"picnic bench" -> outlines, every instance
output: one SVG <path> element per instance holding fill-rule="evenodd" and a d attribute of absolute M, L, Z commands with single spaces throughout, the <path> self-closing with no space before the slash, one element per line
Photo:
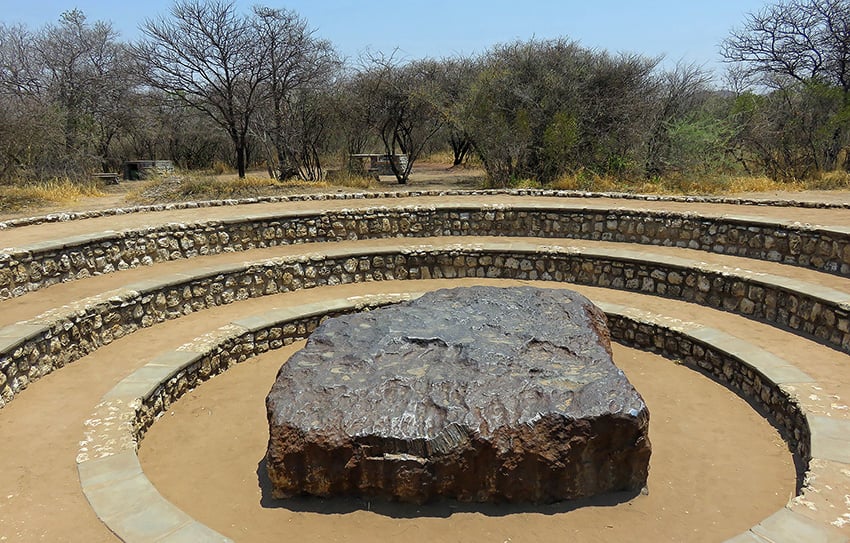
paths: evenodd
<path fill-rule="evenodd" d="M 119 184 L 121 177 L 121 173 L 115 173 L 106 172 L 102 173 L 95 173 L 91 175 L 96 179 L 104 181 L 107 184 Z"/>
<path fill-rule="evenodd" d="M 375 176 L 386 175 L 394 175 L 392 165 L 393 163 L 398 171 L 403 171 L 407 168 L 408 162 L 408 155 L 404 154 L 396 154 L 392 155 L 384 154 L 361 153 L 349 155 L 349 168 L 353 171 L 358 171 Z M 365 162 L 368 161 L 368 166 Z"/>

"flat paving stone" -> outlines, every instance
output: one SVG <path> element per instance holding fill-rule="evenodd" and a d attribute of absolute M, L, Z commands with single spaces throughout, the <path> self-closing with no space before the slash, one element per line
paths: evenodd
<path fill-rule="evenodd" d="M 809 421 L 812 433 L 812 456 L 829 460 L 850 464 L 850 421 L 843 420 L 822 416 L 810 416 Z"/>
<path fill-rule="evenodd" d="M 772 543 L 844 543 L 848 541 L 847 537 L 839 531 L 815 522 L 791 511 L 784 507 L 751 529 L 753 533 Z"/>

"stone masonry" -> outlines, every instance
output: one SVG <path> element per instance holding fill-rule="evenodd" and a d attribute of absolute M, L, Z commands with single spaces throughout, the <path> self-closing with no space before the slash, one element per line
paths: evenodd
<path fill-rule="evenodd" d="M 772 283 L 767 276 L 734 275 L 723 270 L 701 269 L 690 261 L 656 262 L 639 261 L 636 255 L 583 253 L 545 246 L 491 243 L 472 247 L 453 246 L 371 250 L 365 253 L 318 254 L 257 262 L 245 265 L 198 270 L 194 277 L 167 278 L 100 295 L 5 329 L 0 334 L 0 406 L 8 402 L 30 382 L 134 330 L 206 308 L 248 298 L 318 286 L 380 280 L 479 277 L 570 282 L 651 293 L 739 313 L 791 329 L 801 335 L 816 338 L 836 348 L 850 353 L 850 318 L 846 294 L 819 289 L 809 284 Z"/>
<path fill-rule="evenodd" d="M 209 254 L 312 242 L 403 237 L 462 236 L 509 236 L 598 240 L 681 247 L 787 263 L 843 275 L 850 275 L 850 232 L 793 223 L 779 223 L 732 217 L 709 217 L 667 212 L 631 210 L 609 210 L 555 205 L 545 209 L 517 206 L 476 206 L 449 204 L 437 206 L 383 207 L 313 213 L 293 213 L 251 217 L 239 220 L 167 225 L 141 230 L 110 232 L 0 251 L 0 299 L 18 296 L 48 285 L 139 266 Z"/>

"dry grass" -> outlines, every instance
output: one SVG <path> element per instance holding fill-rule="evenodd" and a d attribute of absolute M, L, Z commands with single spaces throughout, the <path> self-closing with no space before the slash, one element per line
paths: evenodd
<path fill-rule="evenodd" d="M 729 179 L 729 192 L 735 193 L 752 192 L 787 191 L 793 191 L 804 190 L 804 186 L 795 182 L 782 182 L 771 179 L 765 176 L 737 176 Z"/>
<path fill-rule="evenodd" d="M 279 185 L 275 180 L 267 178 L 251 176 L 241 179 L 237 177 L 221 179 L 214 176 L 177 175 L 156 178 L 143 182 L 127 194 L 126 200 L 133 204 L 149 204 L 163 202 L 174 202 L 255 197 L 275 192 Z"/>
<path fill-rule="evenodd" d="M 35 182 L 27 181 L 0 186 L 0 211 L 9 212 L 75 202 L 85 197 L 96 197 L 104 195 L 97 181 L 75 181 L 65 178 L 57 178 L 43 182 Z"/>
<path fill-rule="evenodd" d="M 367 189 L 372 188 L 375 184 L 375 179 L 371 177 L 348 172 L 347 170 L 333 170 L 328 172 L 325 181 L 328 185 L 356 189 Z"/>
<path fill-rule="evenodd" d="M 842 171 L 833 171 L 819 174 L 804 184 L 804 188 L 810 190 L 845 190 L 850 189 L 850 172 Z"/>
<path fill-rule="evenodd" d="M 423 162 L 439 164 L 444 164 L 448 166 L 452 166 L 454 158 L 451 150 L 446 149 L 439 151 L 435 151 L 427 155 L 420 156 L 417 162 Z"/>
<path fill-rule="evenodd" d="M 572 174 L 567 174 L 557 179 L 551 184 L 551 188 L 559 190 L 574 190 L 603 192 L 610 191 L 620 191 L 627 190 L 623 185 L 623 183 L 613 178 L 599 175 L 585 170 L 581 170 Z"/>
<path fill-rule="evenodd" d="M 447 149 L 440 151 L 436 151 L 424 156 L 419 157 L 416 163 L 425 163 L 444 164 L 448 167 L 452 167 L 454 159 L 453 151 Z M 478 168 L 483 167 L 480 158 L 474 153 L 470 153 L 459 167 Z"/>
<path fill-rule="evenodd" d="M 131 204 L 140 205 L 167 202 L 174 202 L 246 198 L 318 191 L 326 191 L 334 187 L 342 187 L 358 189 L 367 189 L 372 185 L 373 179 L 347 175 L 330 177 L 325 181 L 311 182 L 294 179 L 280 181 L 261 175 L 248 175 L 241 179 L 232 175 L 212 176 L 184 174 L 158 178 L 144 182 L 127 194 L 126 201 Z"/>
<path fill-rule="evenodd" d="M 815 190 L 826 187 L 814 186 L 810 183 L 790 182 L 779 182 L 764 176 L 734 176 L 692 177 L 674 176 L 633 181 L 617 179 L 580 171 L 578 174 L 563 176 L 551 184 L 552 188 L 563 190 L 576 190 L 606 192 L 613 191 L 643 194 L 692 195 L 717 195 L 752 192 Z M 841 187 L 833 180 L 831 188 L 843 188 L 850 187 L 850 176 L 846 176 L 847 185 Z"/>
<path fill-rule="evenodd" d="M 102 187 L 102 182 L 94 180 L 81 182 L 63 178 L 40 182 L 18 180 L 0 187 L 0 213 L 15 213 L 42 208 L 70 208 L 70 204 L 112 195 L 111 205 L 126 203 L 133 205 L 221 199 L 233 199 L 315 192 L 363 191 L 387 186 L 368 176 L 359 176 L 343 169 L 329 172 L 325 181 L 307 182 L 298 180 L 276 181 L 259 172 L 242 179 L 232 174 L 215 175 L 182 173 L 145 182 L 124 183 L 114 187 Z M 850 172 L 826 172 L 806 181 L 778 182 L 763 176 L 671 177 L 629 180 L 596 175 L 588 171 L 580 171 L 575 174 L 564 176 L 547 186 L 533 179 L 516 180 L 511 186 L 518 188 L 545 188 L 605 192 L 619 191 L 633 193 L 683 195 L 716 195 L 783 191 L 822 190 L 850 191 Z M 451 153 L 428 156 L 427 161 L 414 179 L 414 184 L 424 188 L 484 188 L 489 185 L 480 169 L 476 176 L 466 176 L 463 169 L 450 168 Z M 116 194 L 127 194 L 122 201 L 115 199 Z"/>
<path fill-rule="evenodd" d="M 674 177 L 661 179 L 649 180 L 630 186 L 631 192 L 655 194 L 694 195 L 721 195 L 738 193 L 801 190 L 798 184 L 774 181 L 764 176 L 717 176 L 715 177 L 696 178 Z"/>
<path fill-rule="evenodd" d="M 511 182 L 511 188 L 524 189 L 537 189 L 544 188 L 542 184 L 538 180 L 525 178 Z"/>
<path fill-rule="evenodd" d="M 213 162 L 211 170 L 213 175 L 217 175 L 232 174 L 236 172 L 235 168 L 224 162 L 219 160 Z"/>

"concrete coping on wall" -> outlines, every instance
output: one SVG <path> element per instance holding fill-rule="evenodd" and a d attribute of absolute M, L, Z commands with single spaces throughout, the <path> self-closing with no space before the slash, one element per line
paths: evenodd
<path fill-rule="evenodd" d="M 444 196 L 483 196 L 492 195 L 531 196 L 561 198 L 609 199 L 618 200 L 677 202 L 783 207 L 826 208 L 848 209 L 850 204 L 842 202 L 824 202 L 788 199 L 700 196 L 653 195 L 614 192 L 593 192 L 572 190 L 524 189 L 496 189 L 480 190 L 459 189 L 451 190 L 388 191 L 368 193 L 326 193 L 244 198 L 157 204 L 100 210 L 75 212 L 71 211 L 31 217 L 23 217 L 0 222 L 0 230 L 36 224 L 77 220 L 134 213 L 155 212 L 173 210 L 270 203 L 306 201 L 379 199 Z"/>
<path fill-rule="evenodd" d="M 30 322 L 23 322 L 10 325 L 0 328 L 0 354 L 7 353 L 15 349 L 29 340 L 39 335 L 44 329 L 43 325 Z"/>
<path fill-rule="evenodd" d="M 116 241 L 131 236 L 185 229 L 257 223 L 267 221 L 325 217 L 335 214 L 356 213 L 364 216 L 389 212 L 444 211 L 471 212 L 503 211 L 508 210 L 520 212 L 527 211 L 562 213 L 587 212 L 613 216 L 625 213 L 650 217 L 689 220 L 702 219 L 737 225 L 765 227 L 780 227 L 785 229 L 832 235 L 839 237 L 850 236 L 850 227 L 838 225 L 815 225 L 792 220 L 735 214 L 717 214 L 648 209 L 633 207 L 616 207 L 597 205 L 582 205 L 556 201 L 549 203 L 521 202 L 508 202 L 503 204 L 471 203 L 450 201 L 416 205 L 404 204 L 396 205 L 386 204 L 328 210 L 279 210 L 244 214 L 233 217 L 187 222 L 169 222 L 151 226 L 118 230 L 108 230 L 31 243 L 17 247 L 0 248 L 0 252 L 13 257 L 31 256 L 37 254 L 84 247 L 93 243 Z"/>
<path fill-rule="evenodd" d="M 351 261 L 355 264 L 360 260 L 397 255 L 448 257 L 469 255 L 517 258 L 568 255 L 584 259 L 588 262 L 632 262 L 640 267 L 649 266 L 685 273 L 697 273 L 722 277 L 730 284 L 739 283 L 744 286 L 763 286 L 812 303 L 833 312 L 840 322 L 833 322 L 834 332 L 815 334 L 813 325 L 809 331 L 798 324 L 791 326 L 792 333 L 820 341 L 833 348 L 846 352 L 850 349 L 847 315 L 850 311 L 850 294 L 841 291 L 783 277 L 716 266 L 680 257 L 665 256 L 643 251 L 607 250 L 566 247 L 497 239 L 479 243 L 463 244 L 448 242 L 385 246 L 361 242 L 351 245 L 322 244 L 323 251 L 283 257 L 200 267 L 189 273 L 175 273 L 131 284 L 86 298 L 46 312 L 29 320 L 0 328 L 0 371 L 6 371 L 6 364 L 13 363 L 13 353 L 30 342 L 40 341 L 52 330 L 72 327 L 102 308 L 120 307 L 146 296 L 159 294 L 171 289 L 184 287 L 202 279 L 214 280 L 220 276 L 225 279 L 245 273 L 277 268 L 285 265 L 322 263 L 333 259 Z M 42 355 L 39 374 L 29 377 L 30 381 L 52 371 Z M 422 268 L 421 278 L 428 279 L 427 268 Z M 644 292 L 640 286 L 628 289 Z M 750 316 L 744 312 L 736 310 L 739 314 Z"/>
<path fill-rule="evenodd" d="M 176 350 L 162 354 L 123 380 L 104 396 L 86 423 L 86 434 L 77 462 L 82 489 L 98 517 L 124 542 L 231 541 L 226 537 L 199 523 L 161 496 L 143 472 L 136 452 L 140 436 L 135 433 L 138 410 L 144 400 L 180 372 L 187 369 L 206 353 L 214 351 L 225 340 L 306 318 L 382 305 L 417 296 L 422 293 L 403 293 L 394 295 L 363 296 L 292 306 L 240 319 Z M 778 385 L 815 384 L 812 378 L 791 363 L 721 331 L 689 323 L 677 324 L 670 319 L 644 311 L 609 303 L 598 303 L 605 313 L 672 330 L 695 341 L 706 344 L 740 362 L 739 372 L 743 366 L 757 371 Z M 727 541 L 737 543 L 766 543 L 779 541 L 846 542 L 848 538 L 833 526 L 813 518 L 793 501 L 752 528 Z M 839 463 L 846 469 L 850 467 L 850 423 L 804 413 L 809 429 L 812 448 L 811 459 L 814 465 L 820 459 Z M 839 493 L 850 494 L 850 483 L 839 481 L 819 481 Z M 817 490 L 808 499 L 819 499 Z"/>

